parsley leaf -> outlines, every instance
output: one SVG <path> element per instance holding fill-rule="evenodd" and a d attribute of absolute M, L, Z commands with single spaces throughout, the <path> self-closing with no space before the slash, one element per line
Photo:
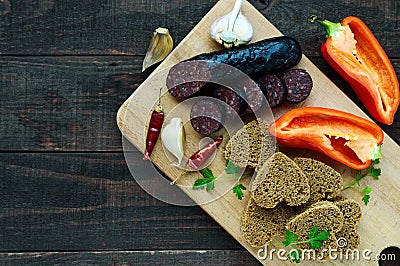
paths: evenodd
<path fill-rule="evenodd" d="M 370 192 L 371 194 L 372 188 L 366 187 L 363 191 L 364 195 L 362 199 L 364 201 L 365 205 L 368 205 L 370 198 L 370 194 L 369 196 Z"/>
<path fill-rule="evenodd" d="M 227 160 L 226 161 L 226 165 L 225 172 L 228 174 L 235 174 L 239 173 L 239 172 L 241 168 L 239 166 L 235 166 L 231 161 Z"/>
<path fill-rule="evenodd" d="M 205 169 L 201 169 L 199 172 L 204 176 L 202 177 L 207 178 L 214 177 L 214 176 L 211 169 L 207 168 L 203 168 Z"/>
<path fill-rule="evenodd" d="M 309 236 L 310 238 L 314 238 L 318 233 L 318 227 L 315 226 L 314 228 L 309 231 Z"/>
<path fill-rule="evenodd" d="M 209 185 L 209 183 L 213 183 L 214 182 L 216 178 L 214 177 L 210 177 L 208 178 L 201 178 L 196 180 L 193 186 L 194 189 L 198 189 L 210 186 L 214 186 L 213 185 Z"/>
<path fill-rule="evenodd" d="M 378 180 L 380 175 L 381 175 L 381 169 L 379 168 L 373 168 L 371 171 L 371 173 L 374 179 L 377 180 Z"/>
<path fill-rule="evenodd" d="M 364 205 L 368 205 L 368 204 L 370 200 L 370 195 L 364 195 L 362 199 L 362 201 L 366 204 Z"/>
<path fill-rule="evenodd" d="M 312 249 L 320 248 L 322 246 L 322 242 L 328 240 L 328 237 L 330 233 L 329 231 L 322 231 L 318 233 L 318 228 L 316 227 L 312 227 L 314 228 L 310 230 L 309 235 L 309 240 L 307 241 Z"/>
<path fill-rule="evenodd" d="M 374 180 L 379 180 L 379 176 L 381 175 L 381 169 L 379 168 L 375 168 L 375 165 L 380 163 L 379 157 L 378 159 L 373 160 L 371 165 L 364 171 L 359 170 L 358 172 L 357 170 L 357 176 L 355 180 L 354 180 L 349 184 L 343 187 L 342 190 L 344 190 L 355 186 L 356 185 L 361 188 L 363 190 L 363 195 L 364 193 L 362 200 L 365 204 L 367 206 L 370 200 L 370 195 L 369 195 L 372 190 L 373 189 L 368 187 L 362 188 L 361 187 L 360 182 L 363 179 L 368 176 L 372 176 Z"/>
<path fill-rule="evenodd" d="M 193 189 L 197 189 L 206 188 L 206 191 L 209 191 L 215 188 L 214 183 L 214 181 L 218 178 L 214 177 L 214 176 L 212 172 L 209 168 L 205 168 L 199 171 L 203 176 L 203 178 L 197 179 L 194 184 L 193 187 Z"/>
<path fill-rule="evenodd" d="M 214 180 L 212 181 L 208 183 L 207 183 L 206 187 L 206 191 L 208 192 L 214 189 L 215 187 L 214 181 L 216 180 Z"/>
<path fill-rule="evenodd" d="M 286 239 L 281 243 L 285 246 L 290 246 L 292 244 L 297 242 L 298 238 L 298 236 L 292 232 L 290 230 L 286 229 L 286 234 L 284 238 Z"/>
<path fill-rule="evenodd" d="M 207 192 L 212 191 L 215 187 L 215 181 L 219 179 L 222 176 L 215 177 L 213 174 L 212 170 L 208 168 L 205 168 L 199 171 L 203 177 L 196 180 L 193 186 L 193 189 L 201 189 L 205 188 Z M 238 175 L 242 167 L 236 166 L 231 162 L 232 161 L 226 160 L 226 165 L 225 172 L 228 174 L 234 175 L 232 176 L 237 179 L 237 183 L 233 188 L 233 192 L 239 200 L 242 200 L 244 196 L 243 191 L 247 189 L 246 188 L 243 184 L 240 183 L 240 179 L 244 177 L 243 175 L 241 176 Z"/>
<path fill-rule="evenodd" d="M 287 229 L 286 230 L 285 240 L 281 243 L 275 243 L 279 245 L 281 245 L 282 244 L 287 247 L 291 248 L 291 250 L 288 256 L 288 258 L 294 262 L 299 263 L 300 261 L 300 255 L 302 251 L 298 249 L 293 249 L 292 245 L 299 245 L 303 244 L 308 243 L 312 249 L 322 248 L 323 241 L 329 240 L 328 239 L 329 234 L 330 236 L 330 231 L 324 231 L 318 232 L 318 228 L 317 227 L 313 227 L 309 232 L 309 239 L 301 241 L 298 241 L 298 236 L 294 233 Z"/>
<path fill-rule="evenodd" d="M 242 190 L 246 190 L 246 188 L 243 184 L 239 183 L 237 185 L 233 187 L 233 191 L 236 195 L 239 200 L 242 200 L 243 196 L 243 194 Z"/>
<path fill-rule="evenodd" d="M 314 240 L 321 241 L 327 241 L 330 234 L 330 232 L 328 231 L 321 231 L 321 232 L 317 234 L 314 238 Z"/>

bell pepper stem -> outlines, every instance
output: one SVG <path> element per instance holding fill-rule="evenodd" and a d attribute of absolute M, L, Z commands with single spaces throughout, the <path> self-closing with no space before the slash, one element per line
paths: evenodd
<path fill-rule="evenodd" d="M 326 35 L 325 37 L 327 38 L 335 36 L 337 33 L 343 31 L 344 29 L 340 22 L 335 23 L 327 20 L 323 20 L 319 18 L 315 15 L 310 15 L 307 19 L 308 22 L 310 23 L 317 22 L 322 25 L 325 29 L 326 31 Z"/>
<path fill-rule="evenodd" d="M 382 158 L 381 145 L 377 146 L 376 146 L 371 156 L 371 160 L 376 160 Z"/>

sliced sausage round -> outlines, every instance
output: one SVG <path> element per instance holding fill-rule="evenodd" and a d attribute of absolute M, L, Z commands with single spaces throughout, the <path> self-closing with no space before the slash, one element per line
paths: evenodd
<path fill-rule="evenodd" d="M 262 91 L 268 102 L 271 108 L 272 107 L 276 107 L 284 102 L 286 98 L 287 94 L 287 90 L 283 83 L 279 78 L 278 76 L 271 74 L 265 74 L 260 77 L 258 81 L 260 85 Z"/>
<path fill-rule="evenodd" d="M 243 108 L 244 101 L 236 92 L 229 88 L 223 86 L 219 86 L 215 88 L 214 88 L 212 92 L 212 97 L 213 97 L 220 100 L 232 108 L 224 108 L 225 110 L 226 119 L 233 119 L 238 116 L 236 115 L 239 114 L 240 114 Z M 235 113 L 232 112 L 236 112 L 236 114 Z"/>
<path fill-rule="evenodd" d="M 282 76 L 282 80 L 287 88 L 287 101 L 294 103 L 298 103 L 304 101 L 308 97 L 311 92 L 313 86 L 313 82 L 311 77 L 307 71 L 303 69 L 292 69 L 285 72 Z"/>
<path fill-rule="evenodd" d="M 211 76 L 210 68 L 207 62 L 197 61 L 192 62 L 182 62 L 175 65 L 170 69 L 166 79 L 166 85 L 170 94 L 180 101 L 184 100 L 194 95 L 201 90 L 204 85 L 210 80 Z"/>
<path fill-rule="evenodd" d="M 262 92 L 258 84 L 254 82 L 243 81 L 240 85 L 243 89 L 245 92 L 247 103 L 247 107 L 245 111 L 247 113 L 251 113 L 255 112 L 260 109 L 264 102 L 263 101 L 264 97 Z"/>
<path fill-rule="evenodd" d="M 195 131 L 203 135 L 211 135 L 220 129 L 222 126 L 224 115 L 219 104 L 211 99 L 201 99 L 192 106 L 190 114 L 190 118 L 191 124 Z"/>

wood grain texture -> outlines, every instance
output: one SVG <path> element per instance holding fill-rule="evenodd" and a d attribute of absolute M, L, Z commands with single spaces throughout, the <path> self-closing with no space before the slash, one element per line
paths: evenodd
<path fill-rule="evenodd" d="M 145 131 L 149 113 L 157 101 L 158 95 L 158 88 L 164 88 L 167 71 L 158 71 L 199 53 L 212 51 L 218 49 L 217 45 L 201 34 L 209 29 L 211 23 L 225 11 L 230 1 L 220 0 L 207 15 L 180 44 L 120 108 L 117 118 L 118 124 L 125 137 L 143 152 L 144 148 Z M 400 211 L 398 204 L 388 195 L 393 195 L 400 185 L 399 181 L 395 176 L 398 171 L 397 163 L 400 159 L 400 147 L 386 135 L 382 148 L 385 159 L 381 161 L 380 165 L 383 175 L 378 184 L 369 184 L 378 191 L 385 190 L 386 194 L 375 194 L 375 198 L 367 207 L 363 207 L 364 218 L 359 227 L 360 235 L 365 236 L 359 248 L 372 250 L 375 254 L 388 245 L 396 245 L 400 240 L 395 234 L 394 228 L 399 217 Z M 231 192 L 226 194 L 229 181 L 217 187 L 210 193 L 197 191 L 190 188 L 196 178 L 187 177 L 180 180 L 181 189 L 198 203 L 205 203 L 201 207 L 235 238 L 240 243 L 256 257 L 258 249 L 252 248 L 243 237 L 240 230 L 240 218 L 245 206 L 246 201 L 239 202 Z M 307 100 L 298 105 L 285 104 L 274 110 L 274 116 L 278 117 L 290 109 L 302 106 L 321 106 L 343 110 L 364 117 L 368 117 L 348 98 L 307 58 L 304 57 L 297 67 L 307 69 L 313 79 L 314 86 L 313 91 Z M 254 41 L 274 36 L 280 35 L 279 31 L 246 2 L 242 9 L 243 14 L 247 16 L 255 29 Z M 317 153 L 311 153 L 304 151 L 297 151 L 288 149 L 284 151 L 291 156 L 302 156 L 315 158 L 326 162 L 342 174 L 345 184 L 354 178 L 354 171 L 332 160 L 327 160 Z M 172 180 L 178 177 L 181 173 L 171 166 L 160 145 L 156 146 L 151 160 Z M 202 138 L 192 130 L 189 125 L 186 129 L 186 147 L 195 147 Z M 222 173 L 225 166 L 225 162 L 220 149 L 210 167 L 214 173 Z M 165 112 L 169 113 L 177 103 L 173 97 L 167 93 L 161 97 Z M 360 201 L 360 194 L 355 191 L 345 191 L 344 196 Z M 188 115 L 185 108 L 174 115 L 179 115 L 185 122 Z M 354 261 L 343 261 L 343 265 L 353 265 Z M 360 265 L 373 264 L 373 261 L 363 261 Z M 285 265 L 285 261 L 275 261 L 276 265 Z M 260 261 L 266 265 L 271 265 L 271 260 Z M 308 263 L 318 265 L 318 261 L 306 262 Z M 327 264 L 333 265 L 338 261 L 332 261 Z M 228 133 L 222 133 L 226 138 Z M 275 247 L 270 242 L 269 246 Z M 247 180 L 245 187 L 249 185 Z M 380 228 L 378 233 L 376 228 Z M 268 119 L 272 118 L 267 115 Z"/>
<path fill-rule="evenodd" d="M 48 252 L 26 253 L 6 253 L 0 254 L 0 260 L 4 266 L 20 265 L 24 265 L 28 264 L 32 266 L 72 264 L 77 265 L 100 265 L 127 266 L 140 265 L 144 266 L 149 265 L 159 265 L 161 261 L 163 265 L 196 265 L 200 266 L 207 265 L 237 265 L 235 266 L 245 265 L 249 266 L 254 265 L 260 265 L 247 251 L 237 250 L 165 250 L 163 251 L 135 251 L 81 252 Z"/>
<path fill-rule="evenodd" d="M 9 6 L 0 15 L 0 54 L 124 54 L 143 55 L 147 48 L 153 30 L 159 26 L 169 28 L 176 43 L 180 42 L 217 1 L 213 0 L 202 0 L 192 1 L 188 0 L 128 1 L 121 0 L 59 1 L 50 0 L 30 1 L 8 0 Z M 324 18 L 338 21 L 349 15 L 356 15 L 367 21 L 367 25 L 371 28 L 390 57 L 398 57 L 398 49 L 400 45 L 398 24 L 399 10 L 396 0 L 386 1 L 339 0 L 325 1 L 302 0 L 300 5 L 297 0 L 272 0 L 270 6 L 261 12 L 285 34 L 295 37 L 304 46 L 308 46 L 313 49 L 306 52 L 307 56 L 320 56 L 319 45 L 323 40 L 323 29 L 315 25 L 306 24 L 307 15 L 316 14 Z"/>
<path fill-rule="evenodd" d="M 96 250 L 203 249 L 240 249 L 240 245 L 199 207 L 179 207 L 164 203 L 147 194 L 134 180 L 126 164 L 122 153 L 111 154 L 45 153 L 0 153 L 0 171 L 2 175 L 0 182 L 1 191 L 0 196 L 0 251 L 20 251 Z"/>
<path fill-rule="evenodd" d="M 7 54 L 107 54 L 144 54 L 150 41 L 152 33 L 157 27 L 165 27 L 171 29 L 175 42 L 180 42 L 214 4 L 216 0 L 202 0 L 194 2 L 189 0 L 130 1 L 120 0 L 57 1 L 51 0 L 29 1 L 10 1 L 10 7 L 0 15 L 0 54 Z"/>
<path fill-rule="evenodd" d="M 115 118 L 116 112 L 125 99 L 135 90 L 147 75 L 141 73 L 141 65 L 143 57 L 118 56 L 110 57 L 9 57 L 0 57 L 0 116 L 0 150 L 71 150 L 110 151 L 121 150 L 121 135 L 116 127 Z"/>

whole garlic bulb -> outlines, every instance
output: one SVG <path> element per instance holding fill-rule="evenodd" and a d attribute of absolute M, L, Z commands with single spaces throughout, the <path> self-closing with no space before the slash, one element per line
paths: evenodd
<path fill-rule="evenodd" d="M 242 0 L 236 0 L 234 7 L 232 11 L 226 15 L 216 20 L 212 25 L 210 29 L 210 34 L 211 38 L 215 40 L 219 43 L 224 45 L 226 49 L 234 46 L 238 46 L 250 42 L 253 36 L 253 29 L 251 24 L 247 18 L 241 13 Z"/>

